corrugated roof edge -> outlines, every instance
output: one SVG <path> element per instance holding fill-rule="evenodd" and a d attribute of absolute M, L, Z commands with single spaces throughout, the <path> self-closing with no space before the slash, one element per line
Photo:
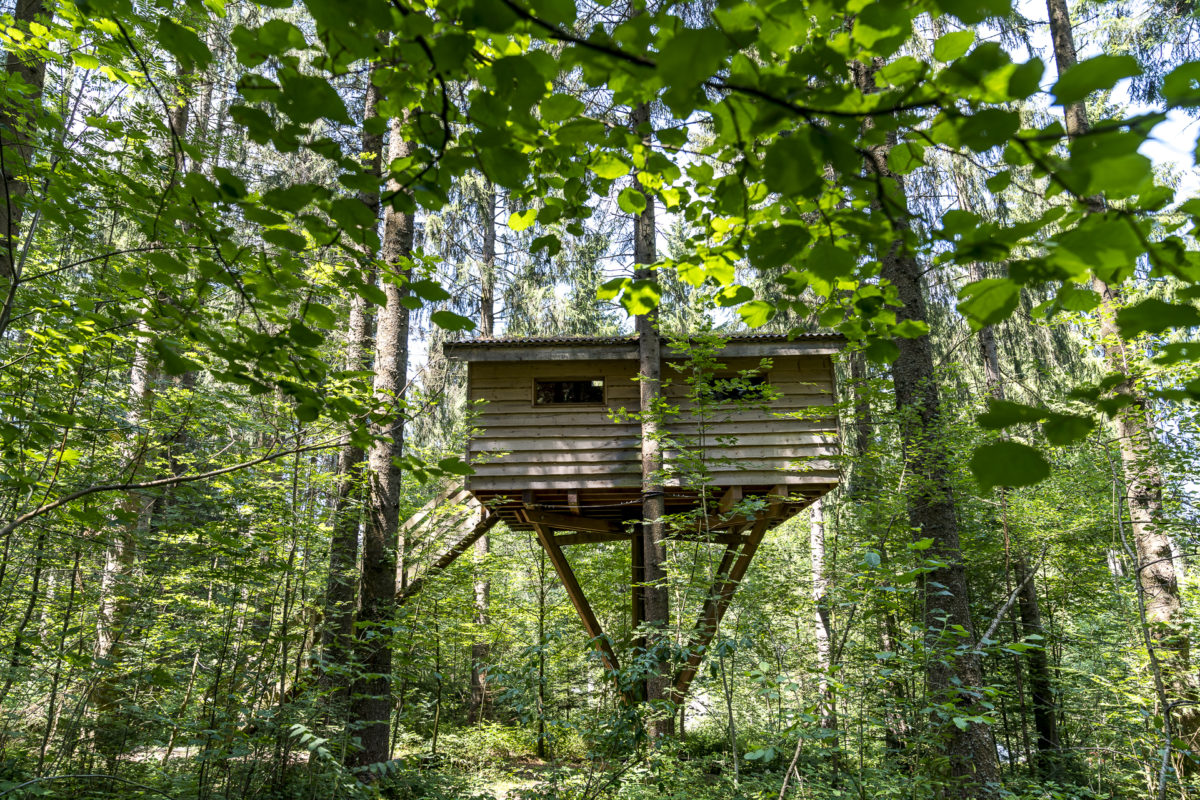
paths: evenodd
<path fill-rule="evenodd" d="M 443 351 L 449 352 L 455 349 L 470 347 L 502 348 L 506 347 L 574 345 L 583 346 L 596 346 L 634 344 L 638 341 L 638 336 L 614 336 L 604 337 L 497 337 L 448 342 L 443 345 Z M 729 342 L 784 342 L 800 340 L 827 340 L 845 342 L 847 337 L 839 333 L 823 333 L 815 332 L 796 334 L 736 334 L 724 337 Z"/>

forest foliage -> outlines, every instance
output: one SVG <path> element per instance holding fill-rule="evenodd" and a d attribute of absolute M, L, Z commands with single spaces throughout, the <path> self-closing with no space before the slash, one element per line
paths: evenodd
<path fill-rule="evenodd" d="M 1191 2 L 940 0 L 610 0 L 16 0 L 1 7 L 0 172 L 0 796 L 640 798 L 659 797 L 1191 797 L 1200 787 L 1200 692 L 1193 652 L 1200 287 L 1193 119 L 1200 104 L 1197 11 Z M 614 335 L 655 328 L 710 374 L 713 342 L 739 332 L 838 332 L 839 489 L 769 535 L 704 659 L 692 696 L 679 706 L 620 693 L 688 660 L 687 622 L 716 566 L 705 549 L 671 543 L 651 584 L 672 610 L 663 628 L 630 629 L 628 548 L 601 543 L 571 553 L 625 667 L 606 675 L 535 537 L 498 526 L 468 555 L 406 596 L 406 568 L 422 568 L 430 551 L 401 521 L 471 473 L 464 454 L 473 419 L 462 366 L 442 357 L 442 343 L 478 336 Z"/>

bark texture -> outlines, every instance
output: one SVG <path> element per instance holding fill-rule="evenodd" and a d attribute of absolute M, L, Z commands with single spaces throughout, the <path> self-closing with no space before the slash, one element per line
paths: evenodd
<path fill-rule="evenodd" d="M 1052 777 L 1056 768 L 1056 756 L 1061 747 L 1057 726 L 1057 712 L 1050 668 L 1044 647 L 1037 647 L 1027 652 L 1024 660 L 1028 668 L 1035 729 L 1037 755 L 1033 758 L 1035 771 L 1045 777 Z M 1019 547 L 1012 560 L 1013 578 L 1019 588 L 1018 602 L 1023 636 L 1043 635 L 1035 576 L 1030 575 L 1026 553 Z M 994 325 L 983 325 L 977 333 L 976 339 L 983 367 L 986 387 L 989 396 L 1003 401 L 1008 398 L 1000 367 Z M 954 178 L 960 207 L 968 211 L 975 211 L 963 174 L 956 172 Z M 1025 709 L 1021 661 L 1016 662 L 1016 674 L 1022 717 Z M 970 280 L 979 281 L 987 277 L 979 263 L 972 263 L 969 267 Z M 1007 492 L 1002 486 L 997 492 L 1002 511 L 1007 521 Z M 1005 541 L 1008 541 L 1007 524 L 1005 520 Z M 1024 718 L 1021 731 L 1025 733 Z"/>
<path fill-rule="evenodd" d="M 942 433 L 943 425 L 930 336 L 898 339 L 899 356 L 891 367 L 905 467 L 909 523 L 916 538 L 933 539 L 928 556 L 944 565 L 927 574 L 924 601 L 925 645 L 930 651 L 926 680 L 931 703 L 954 703 L 955 716 L 969 716 L 982 712 L 980 688 L 984 683 L 980 658 L 972 652 L 955 652 L 957 646 L 974 640 L 966 572 L 960 542 Z M 886 161 L 894 140 L 889 136 L 884 143 L 871 148 L 866 170 L 892 183 L 888 209 L 876 208 L 876 213 L 887 212 L 897 229 L 897 239 L 882 260 L 881 276 L 898 292 L 897 321 L 928 322 L 921 266 L 902 241 L 907 227 L 907 201 L 903 179 L 889 170 Z M 962 728 L 940 715 L 932 719 L 938 729 L 950 776 L 960 796 L 989 796 L 999 778 L 995 749 L 986 725 L 968 722 Z M 878 60 L 871 66 L 855 64 L 856 82 L 864 93 L 875 91 L 874 72 L 882 65 Z"/>
<path fill-rule="evenodd" d="M 648 641 L 648 647 L 665 650 L 669 615 L 668 591 L 665 583 L 666 533 L 662 518 L 665 512 L 662 478 L 663 461 L 657 412 L 661 390 L 661 345 L 656 312 L 636 317 L 636 330 L 639 337 L 639 384 L 640 388 L 644 554 L 643 569 L 645 583 L 643 595 L 645 623 L 662 630 L 662 634 Z M 656 262 L 655 200 L 647 195 L 645 211 L 634 217 L 634 261 L 638 266 Z M 656 673 L 647 678 L 646 699 L 652 703 L 667 702 L 671 696 L 670 665 L 663 660 Z M 630 126 L 648 140 L 650 124 L 650 108 L 646 103 L 632 109 Z M 674 714 L 661 715 L 655 726 L 656 735 L 672 735 L 674 725 Z M 650 280 L 650 269 L 638 268 L 635 272 L 635 280 Z"/>
<path fill-rule="evenodd" d="M 1115 322 L 1115 314 L 1122 301 L 1119 291 L 1094 276 L 1093 289 L 1100 295 L 1099 332 L 1108 368 L 1126 378 L 1114 390 L 1128 402 L 1117 418 L 1117 435 L 1125 497 L 1137 563 L 1137 577 L 1147 625 L 1161 671 L 1162 693 L 1172 724 L 1172 735 L 1186 742 L 1193 755 L 1200 756 L 1200 693 L 1190 665 L 1190 640 L 1185 628 L 1175 554 L 1179 552 L 1170 534 L 1162 527 L 1164 480 L 1155 455 L 1156 434 L 1146 397 L 1140 392 L 1125 344 Z M 1046 0 L 1057 70 L 1060 76 L 1078 62 L 1067 0 Z M 1080 101 L 1063 109 L 1067 134 L 1072 139 L 1089 133 L 1090 125 L 1085 105 Z M 1093 210 L 1103 210 L 1103 198 L 1094 198 Z"/>
<path fill-rule="evenodd" d="M 392 649 L 388 627 L 394 610 L 398 574 L 403 575 L 405 543 L 398 538 L 401 479 L 399 460 L 403 454 L 404 436 L 403 392 L 407 381 L 409 312 L 403 303 L 410 275 L 415 226 L 414 214 L 390 206 L 385 209 L 382 251 L 386 305 L 379 310 L 377 322 L 374 389 L 377 408 L 371 425 L 375 439 L 368 453 L 368 500 L 363 544 L 357 645 L 363 672 L 352 689 L 351 720 L 361 739 L 361 748 L 350 757 L 359 766 L 390 760 L 390 730 Z M 410 156 L 413 147 L 403 136 L 403 117 L 391 121 L 388 163 Z M 393 178 L 388 178 L 388 195 L 399 195 L 405 189 Z"/>
<path fill-rule="evenodd" d="M 468 722 L 475 723 L 486 718 L 488 709 L 486 665 L 490 657 L 490 647 L 485 637 L 490 618 L 490 583 L 484 570 L 490 551 L 490 537 L 486 532 L 474 544 L 474 554 L 477 576 L 474 582 L 474 607 L 478 638 L 471 646 L 470 700 L 468 710 Z M 496 205 L 496 188 L 489 180 L 484 183 L 482 210 L 483 251 L 480 267 L 480 292 L 479 333 L 484 338 L 494 337 L 495 313 Z"/>
<path fill-rule="evenodd" d="M 32 159 L 33 141 L 34 109 L 40 107 L 45 79 L 45 64 L 43 60 L 29 57 L 13 49 L 6 56 L 6 93 L 10 95 L 21 94 L 22 102 L 0 102 L 0 153 L 3 157 L 0 166 L 3 182 L 3 195 L 0 199 L 0 311 L 0 335 L 7 329 L 20 279 L 21 224 L 25 210 L 25 202 L 30 186 L 24 174 Z M 29 23 L 45 15 L 44 0 L 17 0 L 14 12 L 14 20 L 18 28 L 28 31 Z"/>
<path fill-rule="evenodd" d="M 348 442 L 338 452 L 338 475 L 325 604 L 326 624 L 322 632 L 322 644 L 327 665 L 343 665 L 353 652 L 357 588 L 358 540 L 361 516 L 360 505 L 365 451 L 361 446 Z M 369 369 L 373 330 L 373 306 L 356 292 L 350 299 L 345 350 L 345 369 L 352 371 Z M 379 176 L 384 135 L 371 131 L 367 121 L 377 117 L 378 90 L 371 81 L 376 68 L 373 62 L 368 74 L 363 113 L 364 125 L 361 137 L 362 152 L 366 155 L 366 169 L 374 175 Z M 363 281 L 369 285 L 376 284 L 375 252 L 364 242 L 356 246 Z M 378 219 L 380 204 L 379 190 L 359 193 L 358 198 Z M 344 701 L 349 684 L 348 678 L 340 677 L 334 682 L 342 686 L 337 699 Z"/>

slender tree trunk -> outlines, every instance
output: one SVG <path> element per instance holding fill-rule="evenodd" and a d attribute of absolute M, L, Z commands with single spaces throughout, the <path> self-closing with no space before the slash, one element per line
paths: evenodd
<path fill-rule="evenodd" d="M 933 703 L 953 702 L 965 717 L 981 712 L 979 687 L 984 684 L 980 659 L 974 652 L 955 652 L 956 645 L 974 640 L 966 572 L 962 554 L 942 433 L 943 425 L 930 336 L 898 339 L 899 355 L 892 370 L 905 464 L 909 522 L 915 537 L 934 540 L 927 554 L 944 565 L 928 573 L 924 604 L 926 644 L 930 651 L 926 678 Z M 990 794 L 998 777 L 996 755 L 987 725 L 967 722 L 961 728 L 948 719 L 934 718 L 951 773 L 961 796 L 982 796 Z M 896 320 L 928 323 L 921 265 L 905 247 L 900 230 L 891 250 L 883 256 L 881 276 L 896 288 L 900 304 Z M 888 169 L 886 160 L 895 138 L 889 135 L 883 144 L 872 147 L 867 170 L 895 182 L 896 207 L 889 210 L 899 226 L 906 226 L 907 207 L 903 179 Z M 875 91 L 874 72 L 882 65 L 878 60 L 870 67 L 855 64 L 856 81 L 863 92 Z"/>
<path fill-rule="evenodd" d="M 490 589 L 486 564 L 490 551 L 490 536 L 486 533 L 476 541 L 473 552 L 477 576 L 474 582 L 474 607 L 477 639 L 471 645 L 470 701 L 468 712 L 469 723 L 478 723 L 487 717 L 486 666 L 490 656 L 490 648 L 486 638 L 489 621 Z M 494 304 L 496 241 L 496 193 L 494 185 L 489 180 L 484 183 L 483 212 L 483 249 L 480 276 L 480 336 L 487 338 L 494 336 Z"/>
<path fill-rule="evenodd" d="M 1043 637 L 1042 646 L 1028 651 L 1029 681 L 1032 698 L 1037 753 L 1036 766 L 1039 774 L 1048 777 L 1055 773 L 1054 755 L 1060 750 L 1061 745 L 1057 723 L 1057 711 L 1045 640 L 1046 634 L 1042 624 L 1039 603 L 1034 579 L 1027 580 L 1030 568 L 1025 558 L 1019 554 L 1014 561 L 1014 579 L 1021 588 L 1017 599 L 1023 632 L 1026 637 L 1033 635 Z"/>
<path fill-rule="evenodd" d="M 662 478 L 663 460 L 659 435 L 658 405 L 661 392 L 661 344 L 656 312 L 637 316 L 635 325 L 639 340 L 639 385 L 640 389 L 644 552 L 643 567 L 645 579 L 644 598 L 645 622 L 662 632 L 647 643 L 650 649 L 665 653 L 669 621 L 669 597 L 665 579 L 666 533 L 663 518 L 665 511 Z M 654 199 L 647 194 L 645 210 L 634 218 L 634 262 L 638 265 L 647 265 L 657 261 Z M 647 680 L 647 700 L 652 703 L 661 703 L 671 698 L 669 666 L 664 657 L 660 662 L 658 671 Z M 648 141 L 650 134 L 650 107 L 640 103 L 631 114 L 631 127 Z M 654 730 L 657 735 L 673 734 L 674 713 L 666 712 L 657 717 Z M 651 280 L 651 270 L 640 266 L 635 272 L 635 280 Z"/>
<path fill-rule="evenodd" d="M 97 640 L 94 657 L 102 673 L 90 695 L 96 714 L 96 746 L 112 768 L 124 737 L 124 726 L 120 721 L 119 709 L 121 690 L 119 676 L 119 665 L 134 603 L 134 592 L 131 584 L 136 562 L 136 544 L 150 528 L 155 499 L 152 495 L 128 491 L 118 505 L 125 520 L 109 533 L 100 585 L 100 605 L 97 616 Z M 129 407 L 126 417 L 129 430 L 122 454 L 128 475 L 136 479 L 149 457 L 152 435 L 145 429 L 150 421 L 156 375 L 152 369 L 148 353 L 150 328 L 144 319 L 138 326 L 141 335 L 136 342 L 129 382 Z"/>
<path fill-rule="evenodd" d="M 374 388 L 378 409 L 372 426 L 375 439 L 368 454 L 369 487 L 363 548 L 358 625 L 358 647 L 364 674 L 355 681 L 350 720 L 358 727 L 362 748 L 352 759 L 359 767 L 389 760 L 392 656 L 391 638 L 386 629 L 394 610 L 398 574 L 404 575 L 405 543 L 398 537 L 401 476 L 399 461 L 403 453 L 404 423 L 403 392 L 407 381 L 409 310 L 404 304 L 410 274 L 415 221 L 413 213 L 397 209 L 412 205 L 395 178 L 388 178 L 387 193 L 397 196 L 385 210 L 382 256 L 386 273 L 383 283 L 387 304 L 378 312 Z M 410 156 L 413 147 L 403 137 L 403 118 L 392 118 L 387 163 Z"/>
<path fill-rule="evenodd" d="M 1166 718 L 1171 721 L 1172 737 L 1181 739 L 1195 756 L 1200 754 L 1200 696 L 1190 662 L 1190 640 L 1186 631 L 1175 554 L 1180 551 L 1160 522 L 1164 519 L 1163 498 L 1164 480 L 1154 452 L 1157 438 L 1146 397 L 1139 390 L 1130 357 L 1114 319 L 1121 302 L 1120 291 L 1094 276 L 1093 289 L 1102 297 L 1098 317 L 1101 342 L 1109 370 L 1126 378 L 1115 390 L 1131 402 L 1117 416 L 1118 443 L 1127 505 L 1138 565 L 1137 572 L 1146 620 L 1162 674 Z M 1057 70 L 1060 76 L 1077 63 L 1070 13 L 1066 0 L 1046 0 Z M 1072 139 L 1089 133 L 1090 123 L 1084 102 L 1076 102 L 1063 109 L 1067 134 Z M 1093 212 L 1103 209 L 1103 198 L 1094 198 Z"/>
<path fill-rule="evenodd" d="M 361 517 L 360 506 L 365 451 L 361 446 L 348 441 L 338 453 L 338 477 L 325 604 L 325 625 L 322 632 L 322 644 L 327 666 L 343 667 L 353 651 L 357 587 L 358 541 Z M 355 292 L 350 299 L 344 367 L 349 371 L 367 370 L 373 332 L 371 303 Z M 373 132 L 368 121 L 377 118 L 378 89 L 372 81 L 376 68 L 373 61 L 368 72 L 363 114 L 362 151 L 366 155 L 367 171 L 379 177 L 383 143 L 383 132 Z M 362 280 L 370 286 L 376 283 L 375 254 L 365 241 L 354 247 L 360 256 Z M 377 190 L 359 193 L 359 200 L 378 218 L 381 197 Z M 335 700 L 344 704 L 350 683 L 349 675 L 342 673 L 333 682 L 340 687 Z"/>
<path fill-rule="evenodd" d="M 25 209 L 24 203 L 30 187 L 23 174 L 32 161 L 33 140 L 31 128 L 35 123 L 33 109 L 41 105 L 45 76 L 45 61 L 13 48 L 6 56 L 6 81 L 11 85 L 21 83 L 24 102 L 0 105 L 0 147 L 3 195 L 0 199 L 0 336 L 7 329 L 21 276 L 20 242 L 21 224 Z M 17 0 L 14 12 L 14 21 L 19 29 L 28 30 L 29 24 L 45 14 L 44 0 Z"/>
<path fill-rule="evenodd" d="M 820 722 L 822 728 L 835 732 L 837 728 L 836 706 L 830 679 L 832 667 L 831 624 L 828 600 L 829 579 L 825 567 L 825 525 L 822 500 L 818 500 L 810 506 L 810 551 L 813 606 L 813 630 L 816 647 L 819 692 Z"/>

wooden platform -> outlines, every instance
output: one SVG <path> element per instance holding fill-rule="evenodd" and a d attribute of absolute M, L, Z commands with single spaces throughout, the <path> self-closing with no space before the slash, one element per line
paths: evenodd
<path fill-rule="evenodd" d="M 514 530 L 532 531 L 537 523 L 555 531 L 601 535 L 571 537 L 557 536 L 566 544 L 572 544 L 631 538 L 633 525 L 642 520 L 642 494 L 639 488 L 598 489 L 530 489 L 519 493 L 473 490 L 473 494 L 480 503 Z M 705 514 L 700 514 L 701 498 L 699 492 L 668 488 L 665 493 L 667 515 L 690 514 L 690 526 L 721 533 L 747 523 L 746 518 L 730 516 L 728 512 L 742 499 L 760 499 L 763 509 L 773 503 L 779 515 L 776 525 L 797 513 L 833 488 L 831 484 L 815 483 L 809 486 L 754 485 L 713 489 L 707 500 Z M 680 530 L 674 533 L 675 538 L 695 538 Z"/>

